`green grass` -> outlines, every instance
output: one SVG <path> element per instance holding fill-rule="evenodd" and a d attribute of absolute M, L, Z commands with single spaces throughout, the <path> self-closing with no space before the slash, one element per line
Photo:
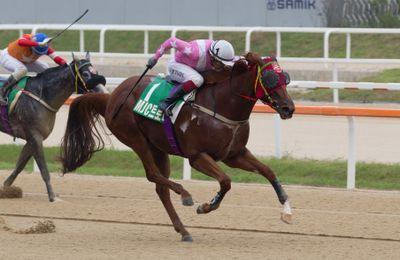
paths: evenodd
<path fill-rule="evenodd" d="M 381 102 L 400 103 L 400 91 L 387 91 L 355 90 L 339 90 L 339 98 L 340 102 L 367 103 L 377 103 Z M 313 101 L 319 101 L 332 102 L 333 98 L 333 91 L 325 89 L 319 89 L 315 90 L 309 90 L 303 91 L 289 90 L 290 95 L 294 100 Z"/>
<path fill-rule="evenodd" d="M 285 184 L 292 184 L 318 186 L 346 187 L 346 177 L 347 165 L 345 161 L 337 160 L 333 161 L 301 160 L 287 157 L 282 159 L 268 158 L 259 158 L 274 170 L 281 181 Z M 95 154 L 91 160 L 76 172 L 82 174 L 119 176 L 146 177 L 141 162 L 133 152 L 127 151 L 121 151 L 105 150 Z M 400 190 L 400 164 L 357 163 L 357 187 L 371 189 Z M 0 145 L 0 169 L 13 169 L 22 146 L 10 145 Z M 262 176 L 237 169 L 232 169 L 220 163 L 223 170 L 230 175 L 234 182 L 249 183 L 264 183 L 268 182 Z M 61 167 L 59 163 L 56 159 L 59 149 L 55 147 L 51 148 L 45 148 L 45 153 L 50 171 L 54 172 L 58 172 Z M 171 176 L 175 179 L 180 179 L 182 174 L 182 158 L 171 156 Z M 191 178 L 202 180 L 210 180 L 212 179 L 199 172 L 193 170 Z M 33 168 L 31 160 L 26 168 L 29 170 Z"/>

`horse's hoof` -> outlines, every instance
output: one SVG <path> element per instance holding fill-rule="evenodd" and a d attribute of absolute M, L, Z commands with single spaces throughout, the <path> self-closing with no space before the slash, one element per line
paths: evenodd
<path fill-rule="evenodd" d="M 181 241 L 184 242 L 193 242 L 193 240 L 190 234 L 183 236 Z"/>
<path fill-rule="evenodd" d="M 198 206 L 197 211 L 196 209 L 197 214 L 205 214 L 210 212 L 211 210 L 210 205 L 208 203 L 204 203 L 204 204 Z"/>
<path fill-rule="evenodd" d="M 56 202 L 62 202 L 63 200 L 58 197 L 56 197 L 52 200 L 54 201 L 49 200 L 52 202 L 58 203 Z"/>
<path fill-rule="evenodd" d="M 185 206 L 193 206 L 194 204 L 192 197 L 188 197 L 186 198 L 182 198 L 182 204 Z"/>
<path fill-rule="evenodd" d="M 283 213 L 282 211 L 281 216 L 281 220 L 286 223 L 289 224 L 293 223 L 292 222 L 292 214 Z"/>
<path fill-rule="evenodd" d="M 292 220 L 292 213 L 289 201 L 287 200 L 283 205 L 283 209 L 281 213 L 281 220 L 286 223 L 289 224 L 291 224 Z"/>
<path fill-rule="evenodd" d="M 203 209 L 202 205 L 199 205 L 196 211 L 198 215 L 199 214 L 204 214 L 205 213 Z"/>

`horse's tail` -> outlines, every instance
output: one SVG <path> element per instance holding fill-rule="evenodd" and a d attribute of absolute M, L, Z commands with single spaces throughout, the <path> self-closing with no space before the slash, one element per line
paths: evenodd
<path fill-rule="evenodd" d="M 65 173 L 73 171 L 87 162 L 95 152 L 102 150 L 104 147 L 104 142 L 96 125 L 96 122 L 100 122 L 101 129 L 103 125 L 99 119 L 99 115 L 104 116 L 110 94 L 92 93 L 88 94 L 85 94 L 77 98 L 71 103 L 67 123 L 66 131 L 61 144 L 60 160 L 62 164 L 62 172 Z"/>

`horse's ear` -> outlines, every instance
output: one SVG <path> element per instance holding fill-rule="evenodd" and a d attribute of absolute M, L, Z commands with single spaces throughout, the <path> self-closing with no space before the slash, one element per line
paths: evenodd
<path fill-rule="evenodd" d="M 73 61 L 77 61 L 77 59 L 72 51 L 71 56 L 72 54 L 72 59 Z"/>
<path fill-rule="evenodd" d="M 88 50 L 86 53 L 85 59 L 89 61 L 90 61 L 90 54 Z"/>
<path fill-rule="evenodd" d="M 258 64 L 259 66 L 263 66 L 265 63 L 262 59 L 260 55 L 259 55 L 255 53 L 249 52 L 245 55 L 245 59 L 249 62 L 254 64 Z"/>

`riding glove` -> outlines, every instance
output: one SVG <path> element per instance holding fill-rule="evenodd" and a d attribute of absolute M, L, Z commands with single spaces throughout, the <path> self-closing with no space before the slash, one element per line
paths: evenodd
<path fill-rule="evenodd" d="M 147 66 L 146 64 L 147 68 L 151 69 L 156 65 L 157 61 L 158 60 L 154 57 L 151 57 L 148 61 Z"/>

